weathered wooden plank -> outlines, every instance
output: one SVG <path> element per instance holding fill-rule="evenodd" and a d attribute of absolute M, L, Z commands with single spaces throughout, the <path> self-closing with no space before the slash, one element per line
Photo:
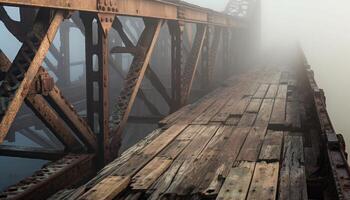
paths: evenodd
<path fill-rule="evenodd" d="M 276 72 L 274 73 L 273 73 L 272 77 L 271 75 L 270 83 L 275 84 L 279 84 L 280 82 L 281 77 L 282 73 L 280 72 Z"/>
<path fill-rule="evenodd" d="M 289 80 L 289 73 L 287 72 L 282 72 L 281 78 L 280 79 L 280 83 L 283 84 L 288 84 Z"/>
<path fill-rule="evenodd" d="M 284 145 L 282 166 L 281 168 L 280 175 L 279 198 L 281 199 L 304 200 L 308 199 L 307 196 L 307 191 L 305 171 L 304 162 L 303 146 L 302 137 L 298 136 L 290 136 L 288 135 L 284 137 Z"/>
<path fill-rule="evenodd" d="M 186 181 L 192 174 L 190 173 L 196 165 L 194 163 L 198 158 L 205 148 L 206 149 L 209 142 L 216 134 L 220 134 L 223 132 L 218 130 L 219 126 L 214 126 L 206 125 L 207 128 L 203 130 L 203 132 L 192 141 L 189 145 L 179 156 L 175 161 L 183 162 L 175 177 L 173 181 L 165 193 L 168 194 L 183 194 L 187 187 L 192 182 Z"/>
<path fill-rule="evenodd" d="M 199 132 L 203 129 L 203 126 L 199 125 L 190 125 L 175 139 L 178 140 L 192 140 L 198 133 Z"/>
<path fill-rule="evenodd" d="M 295 167 L 295 168 L 288 170 L 285 168 L 281 168 L 281 181 L 286 178 L 286 175 L 289 171 L 289 179 L 290 179 L 288 184 L 289 188 L 289 192 L 287 192 L 285 182 L 283 184 L 281 183 L 280 190 L 281 192 L 279 196 L 284 197 L 286 194 L 287 199 L 296 200 L 306 200 L 308 199 L 307 190 L 306 177 L 305 172 L 305 168 L 306 167 L 302 166 L 299 168 Z M 282 192 L 283 188 L 285 192 Z"/>
<path fill-rule="evenodd" d="M 213 163 L 209 162 L 209 168 L 208 173 L 205 173 L 205 175 L 201 180 L 199 183 L 201 185 L 193 191 L 196 191 L 193 193 L 197 194 L 201 194 L 202 196 L 211 197 L 216 196 L 219 192 L 224 180 L 223 177 L 225 176 L 224 173 L 226 170 L 227 166 L 223 162 L 217 161 L 219 162 Z"/>
<path fill-rule="evenodd" d="M 189 124 L 201 114 L 210 106 L 215 102 L 215 98 L 212 98 L 212 95 L 215 94 L 219 94 L 219 91 L 214 91 L 214 92 L 207 96 L 201 100 L 193 104 L 185 115 L 182 115 L 178 118 L 176 123 L 181 124 Z"/>
<path fill-rule="evenodd" d="M 182 180 L 187 176 L 185 176 L 194 166 L 193 162 L 196 160 L 201 153 L 206 147 L 209 142 L 216 133 L 219 127 L 218 126 L 210 125 L 203 125 L 204 129 L 203 130 L 198 136 L 194 138 L 191 142 L 181 153 L 175 161 L 178 162 L 182 162 L 182 164 L 175 177 L 173 181 L 165 193 L 170 194 L 178 194 L 182 193 L 180 191 L 182 187 Z"/>
<path fill-rule="evenodd" d="M 267 126 L 269 122 L 272 111 L 274 100 L 272 99 L 264 99 L 258 114 L 256 120 L 254 124 L 254 126 Z"/>
<path fill-rule="evenodd" d="M 174 178 L 182 164 L 182 162 L 174 162 L 172 165 L 163 175 L 152 187 L 152 188 L 147 191 L 148 195 L 149 193 L 150 195 L 148 199 L 150 200 L 154 200 L 161 199 L 161 197 L 171 184 Z"/>
<path fill-rule="evenodd" d="M 290 125 L 292 130 L 300 130 L 302 128 L 301 125 L 301 120 L 299 110 L 299 103 L 297 102 L 287 102 L 286 113 L 286 122 L 289 126 Z"/>
<path fill-rule="evenodd" d="M 237 126 L 241 118 L 236 116 L 231 116 L 226 120 L 225 125 L 228 125 Z"/>
<path fill-rule="evenodd" d="M 193 124 L 208 124 L 211 119 L 216 115 L 227 102 L 230 98 L 232 95 L 231 90 L 230 92 L 228 89 L 227 94 L 222 95 L 205 111 L 196 118 L 192 123 Z"/>
<path fill-rule="evenodd" d="M 164 149 L 157 155 L 160 157 L 164 157 L 174 159 L 178 156 L 191 141 L 199 132 L 203 130 L 203 127 L 200 125 L 190 125 L 172 142 Z"/>
<path fill-rule="evenodd" d="M 223 178 L 227 176 L 236 159 L 247 136 L 251 128 L 236 128 L 231 134 L 230 128 L 226 127 L 221 139 L 222 142 L 217 142 L 213 148 L 207 148 L 201 157 L 199 162 L 197 162 L 199 166 L 201 166 L 200 170 L 194 170 L 194 172 L 197 172 L 197 176 L 203 177 L 196 183 L 194 182 L 192 183 L 200 186 L 193 192 L 199 193 L 203 196 L 212 197 L 218 194 L 223 183 Z M 225 154 L 221 153 L 225 151 Z M 204 176 L 200 174 L 206 174 Z"/>
<path fill-rule="evenodd" d="M 260 86 L 261 85 L 257 83 L 256 80 L 257 79 L 253 80 L 252 79 L 251 83 L 249 83 L 250 86 L 248 90 L 244 92 L 245 96 L 249 96 L 251 97 L 256 93 Z"/>
<path fill-rule="evenodd" d="M 191 141 L 198 133 L 204 130 L 204 127 L 200 125 L 191 125 L 183 131 L 177 138 L 177 139 L 165 148 L 159 155 L 159 157 L 170 158 L 173 160 L 178 156 Z M 174 162 L 171 166 L 160 179 L 152 188 L 152 189 L 147 192 L 152 194 L 152 198 L 149 199 L 157 199 L 170 185 L 173 178 L 180 167 L 182 163 L 182 161 L 180 162 Z"/>
<path fill-rule="evenodd" d="M 189 112 L 190 108 L 191 108 L 191 104 L 188 105 L 171 114 L 166 117 L 160 121 L 159 120 L 159 125 L 162 126 L 173 124 L 175 122 L 184 114 L 188 112 Z"/>
<path fill-rule="evenodd" d="M 237 102 L 235 106 L 231 107 L 232 108 L 227 110 L 230 110 L 230 115 L 241 116 L 243 115 L 247 107 L 251 100 L 251 97 L 249 96 L 245 96 Z"/>
<path fill-rule="evenodd" d="M 254 79 L 250 78 L 246 80 L 245 79 L 241 80 L 240 79 L 240 83 L 235 85 L 234 89 L 231 91 L 232 95 L 225 105 L 222 108 L 219 113 L 218 113 L 210 120 L 212 121 L 225 122 L 230 115 L 242 115 L 250 101 L 251 96 L 254 94 L 257 89 L 258 85 L 254 83 Z M 254 90 L 253 92 L 251 91 Z"/>
<path fill-rule="evenodd" d="M 153 155 L 157 153 L 158 153 L 172 141 L 188 126 L 185 124 L 180 124 L 182 125 L 175 124 L 168 129 L 166 130 L 158 137 L 147 146 L 145 148 L 143 151 L 143 154 Z"/>
<path fill-rule="evenodd" d="M 244 162 L 246 161 L 238 163 L 235 167 L 231 168 L 229 173 L 225 180 L 225 181 L 216 199 L 219 200 L 245 200 L 247 195 L 253 174 L 255 166 L 255 162 Z"/>
<path fill-rule="evenodd" d="M 217 158 L 217 154 L 223 150 L 225 142 L 226 142 L 233 133 L 234 127 L 230 126 L 220 126 L 216 133 L 215 134 L 210 140 L 203 151 L 199 154 L 198 159 L 202 158 L 209 159 L 215 157 Z"/>
<path fill-rule="evenodd" d="M 178 125 L 177 124 L 172 126 L 166 130 L 156 138 L 152 141 L 137 154 L 136 155 L 131 157 L 128 161 L 122 164 L 114 173 L 120 176 L 132 176 L 144 166 L 153 158 L 160 152 L 171 142 L 188 126 L 186 124 Z"/>
<path fill-rule="evenodd" d="M 242 117 L 238 124 L 238 127 L 251 127 L 254 123 L 257 116 L 257 114 L 255 113 L 244 113 Z"/>
<path fill-rule="evenodd" d="M 265 97 L 266 98 L 275 98 L 277 94 L 278 89 L 278 85 L 274 84 L 270 85 L 270 86 Z"/>
<path fill-rule="evenodd" d="M 239 102 L 242 97 L 240 94 L 239 97 L 232 98 L 227 102 L 225 106 L 223 106 L 221 110 L 210 120 L 213 122 L 224 122 L 228 119 L 231 114 L 231 110 L 235 109 L 236 106 L 237 108 L 237 102 Z"/>
<path fill-rule="evenodd" d="M 259 160 L 264 161 L 269 161 L 267 162 L 276 161 L 280 161 L 281 159 L 281 154 L 283 139 L 283 132 L 281 131 L 273 131 L 269 130 L 266 135 L 263 143 L 259 157 Z"/>
<path fill-rule="evenodd" d="M 240 161 L 249 161 L 256 162 L 258 158 L 261 148 L 267 129 L 267 127 L 253 127 L 250 131 L 246 139 L 238 156 L 237 160 Z"/>
<path fill-rule="evenodd" d="M 275 130 L 279 130 L 284 129 L 282 128 L 286 126 L 286 99 L 282 98 L 282 99 L 280 98 L 276 99 L 275 100 L 271 116 L 270 120 L 269 127 Z"/>
<path fill-rule="evenodd" d="M 190 142 L 190 140 L 180 140 L 176 139 L 171 143 L 161 152 L 159 154 L 160 157 L 165 157 L 173 159 L 175 159 L 179 154 Z"/>
<path fill-rule="evenodd" d="M 112 176 L 110 176 L 103 180 L 94 187 L 78 199 L 83 200 L 93 200 L 97 199 L 102 200 L 111 200 L 113 199 L 127 187 L 130 181 L 130 177 Z"/>
<path fill-rule="evenodd" d="M 98 183 L 102 181 L 105 178 L 111 175 L 115 172 L 119 170 L 121 166 L 128 169 L 132 172 L 136 169 L 135 164 L 142 165 L 142 162 L 146 162 L 144 159 L 139 162 L 137 161 L 140 161 L 139 157 L 135 159 L 135 155 L 139 155 L 145 147 L 161 134 L 163 132 L 159 129 L 156 129 L 142 140 L 124 152 L 120 157 L 113 161 L 108 165 L 103 168 L 98 174 L 98 175 L 88 182 L 84 187 L 88 188 L 92 188 L 93 187 Z"/>
<path fill-rule="evenodd" d="M 267 84 L 261 84 L 259 88 L 255 94 L 254 94 L 253 98 L 258 98 L 262 99 L 264 98 L 267 91 L 269 87 L 269 85 Z"/>
<path fill-rule="evenodd" d="M 284 164 L 287 165 L 300 166 L 304 164 L 304 159 L 303 144 L 303 140 L 302 136 L 292 136 L 288 135 L 289 133 L 286 134 L 284 138 L 283 159 L 286 163 Z"/>
<path fill-rule="evenodd" d="M 276 97 L 277 98 L 282 98 L 286 99 L 287 98 L 288 90 L 288 85 L 286 84 L 280 84 L 278 90 Z"/>
<path fill-rule="evenodd" d="M 190 143 L 181 153 L 176 160 L 191 161 L 197 158 L 204 149 L 205 149 L 209 142 L 212 138 L 217 132 L 220 126 L 216 125 L 201 125 L 201 129 L 200 129 L 198 134 Z"/>
<path fill-rule="evenodd" d="M 171 164 L 173 160 L 168 158 L 162 157 L 156 157 L 150 162 L 132 178 L 132 182 L 131 187 L 134 190 L 147 190 L 164 172 Z"/>
<path fill-rule="evenodd" d="M 249 190 L 247 199 L 266 199 L 273 200 L 277 199 L 277 195 L 276 197 L 277 191 L 278 180 L 279 168 L 279 162 L 269 163 L 264 162 L 260 162 L 256 164 L 254 173 L 250 188 Z"/>
<path fill-rule="evenodd" d="M 262 99 L 254 99 L 256 98 L 252 99 L 251 100 L 246 110 L 246 112 L 251 113 L 258 113 L 262 102 L 264 100 Z"/>
<path fill-rule="evenodd" d="M 238 128 L 233 131 L 234 127 L 228 126 L 220 128 L 200 155 L 184 175 L 182 180 L 176 191 L 178 195 L 184 196 L 191 195 L 199 195 L 209 197 L 213 197 L 218 194 L 223 183 L 223 177 L 226 177 L 238 154 L 250 128 Z"/>

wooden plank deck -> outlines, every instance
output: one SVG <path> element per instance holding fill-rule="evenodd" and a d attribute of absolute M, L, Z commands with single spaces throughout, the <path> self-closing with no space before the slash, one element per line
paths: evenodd
<path fill-rule="evenodd" d="M 277 69 L 261 69 L 245 73 L 228 81 L 222 86 L 193 104 L 187 106 L 166 118 L 160 122 L 163 128 L 158 129 L 99 172 L 97 176 L 83 186 L 77 189 L 64 191 L 57 195 L 73 196 L 82 199 L 92 199 L 96 197 L 103 199 L 201 199 L 205 198 L 222 200 L 235 199 L 307 199 L 306 180 L 304 156 L 304 140 L 302 132 L 295 133 L 294 131 L 302 131 L 301 101 L 290 96 L 298 91 L 295 85 L 298 81 L 294 80 L 290 72 Z"/>

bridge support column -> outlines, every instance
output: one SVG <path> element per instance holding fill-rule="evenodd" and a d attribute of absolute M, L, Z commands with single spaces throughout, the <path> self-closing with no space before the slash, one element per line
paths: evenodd
<path fill-rule="evenodd" d="M 178 22 L 173 21 L 169 21 L 168 23 L 169 31 L 171 35 L 171 88 L 172 102 L 170 111 L 171 113 L 176 111 L 177 110 L 181 107 L 181 79 L 182 56 L 183 34 L 184 26 Z"/>
<path fill-rule="evenodd" d="M 57 73 L 59 79 L 58 80 L 58 85 L 62 86 L 66 86 L 65 87 L 70 85 L 70 35 L 70 25 L 65 22 L 64 21 L 60 27 L 60 50 L 59 55 L 55 58 L 58 60 Z"/>
<path fill-rule="evenodd" d="M 206 35 L 206 37 L 203 48 L 202 57 L 202 89 L 205 91 L 211 90 L 213 86 L 214 76 L 214 69 L 216 62 L 217 51 L 219 46 L 219 43 L 221 35 L 221 27 L 208 27 Z M 214 33 L 212 35 L 212 29 L 214 29 Z"/>
<path fill-rule="evenodd" d="M 98 158 L 101 167 L 111 159 L 109 154 L 110 150 L 109 120 L 109 62 L 108 33 L 109 29 L 104 27 L 103 22 L 99 21 L 98 16 L 91 14 L 82 14 L 81 18 L 82 18 L 85 28 L 86 68 L 86 84 L 87 106 L 87 121 L 93 131 L 97 136 L 99 145 Z"/>
<path fill-rule="evenodd" d="M 210 79 L 211 74 L 210 73 L 209 69 L 210 57 L 210 51 L 211 31 L 212 30 L 209 24 L 206 30 L 205 37 L 203 44 L 201 55 L 201 66 L 202 64 L 201 71 L 201 89 L 204 91 L 209 91 L 211 86 Z"/>

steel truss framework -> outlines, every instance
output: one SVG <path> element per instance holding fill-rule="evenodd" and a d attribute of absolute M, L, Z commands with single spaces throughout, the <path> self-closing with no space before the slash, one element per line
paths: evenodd
<path fill-rule="evenodd" d="M 156 106 L 148 99 L 141 87 L 142 79 L 147 78 L 169 107 L 172 113 L 188 102 L 198 66 L 202 64 L 202 85 L 212 85 L 215 61 L 222 30 L 226 30 L 228 34 L 235 28 L 243 28 L 248 25 L 233 17 L 196 6 L 177 2 L 138 0 L 114 1 L 87 0 L 81 1 L 16 1 L 1 1 L 0 17 L 9 31 L 23 44 L 12 63 L 3 52 L 0 52 L 1 63 L 0 82 L 1 103 L 0 124 L 0 143 L 4 141 L 11 126 L 22 104 L 25 103 L 64 146 L 64 150 L 54 150 L 38 148 L 29 148 L 1 145 L 0 155 L 45 159 L 54 161 L 30 177 L 4 191 L 0 198 L 39 199 L 47 197 L 61 188 L 74 185 L 94 174 L 96 170 L 117 157 L 123 131 L 128 121 L 158 121 L 163 116 Z M 43 66 L 44 62 L 54 73 L 66 78 L 57 84 L 69 87 L 69 67 L 72 63 L 69 58 L 69 29 L 73 21 L 85 36 L 86 92 L 86 101 L 87 109 L 86 118 L 81 117 L 65 97 L 48 72 Z M 171 90 L 170 94 L 150 65 L 150 61 L 158 40 L 163 24 L 168 24 L 171 41 Z M 110 81 L 109 65 L 124 79 L 123 87 L 115 103 L 111 105 L 109 101 Z M 135 37 L 129 27 L 123 25 L 118 17 L 123 15 L 141 17 L 144 23 L 144 28 L 139 38 Z M 141 99 L 147 108 L 154 116 L 150 118 L 139 118 L 129 115 L 137 97 Z M 125 75 L 113 54 L 127 53 L 133 56 L 129 70 Z M 3 5 L 21 6 L 19 22 L 12 20 L 4 9 Z M 123 43 L 110 48 L 110 29 L 117 31 Z M 52 45 L 55 35 L 59 30 L 62 44 L 59 49 Z M 33 137 L 41 146 L 52 148 L 50 143 L 43 138 Z M 49 51 L 57 59 L 60 70 L 46 56 Z M 185 33 L 185 23 L 194 23 L 196 28 Z M 188 46 L 184 45 L 184 39 L 190 42 Z M 196 30 L 193 40 L 190 35 Z M 80 176 L 80 170 L 84 170 L 84 175 Z M 134 22 L 134 27 L 142 28 Z M 73 12 L 79 10 L 79 16 Z M 20 128 L 26 129 L 26 125 Z"/>

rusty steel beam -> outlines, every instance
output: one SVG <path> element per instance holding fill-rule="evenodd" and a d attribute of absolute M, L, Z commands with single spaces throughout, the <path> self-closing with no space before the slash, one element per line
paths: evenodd
<path fill-rule="evenodd" d="M 63 150 L 51 149 L 44 148 L 30 147 L 14 146 L 6 145 L 0 145 L 0 156 L 20 157 L 21 158 L 39 159 L 46 160 L 56 160 L 63 157 L 64 156 L 64 152 Z"/>
<path fill-rule="evenodd" d="M 112 117 L 113 117 L 111 123 L 112 127 L 112 134 L 113 134 L 111 142 L 114 145 L 119 143 L 121 141 L 118 141 L 125 127 L 133 105 L 137 94 L 139 90 L 150 60 L 158 38 L 162 24 L 162 20 L 150 21 L 146 20 L 145 23 L 145 28 L 142 34 L 136 47 L 144 50 L 144 52 L 135 56 L 133 60 L 131 65 L 122 90 L 116 104 Z M 116 156 L 119 149 L 113 149 L 111 153 Z"/>
<path fill-rule="evenodd" d="M 210 84 L 209 79 L 210 74 L 209 73 L 209 68 L 210 50 L 211 31 L 212 27 L 208 26 L 206 30 L 205 37 L 203 44 L 203 46 L 201 52 L 201 69 L 200 73 L 201 81 L 201 89 L 204 90 L 209 91 L 211 86 L 211 82 Z"/>
<path fill-rule="evenodd" d="M 170 112 L 174 112 L 180 108 L 181 104 L 181 90 L 182 92 L 181 83 L 181 69 L 183 57 L 182 59 L 183 50 L 182 52 L 183 42 L 183 31 L 184 27 L 180 24 L 177 22 L 171 21 L 169 22 L 168 23 L 169 30 L 171 37 L 171 87 L 172 103 L 171 107 Z"/>
<path fill-rule="evenodd" d="M 0 19 L 4 24 L 7 29 L 14 35 L 17 40 L 22 42 L 25 40 L 26 36 L 25 32 L 22 28 L 22 23 L 11 19 L 3 6 L 0 6 Z"/>
<path fill-rule="evenodd" d="M 110 143 L 109 128 L 109 72 L 108 74 L 109 66 L 109 59 L 108 36 L 109 28 L 104 26 L 109 24 L 109 20 L 105 23 L 99 19 L 97 15 L 93 14 L 88 14 L 82 13 L 81 16 L 85 27 L 86 67 L 86 75 L 87 115 L 87 120 L 89 125 L 97 135 L 98 141 L 98 155 L 99 163 L 103 166 L 109 159 Z M 110 20 L 114 20 L 114 16 L 111 16 Z M 97 23 L 93 24 L 94 19 Z M 95 32 L 98 35 L 94 35 Z"/>
<path fill-rule="evenodd" d="M 159 93 L 170 107 L 171 105 L 171 99 L 167 92 L 167 91 L 162 82 L 157 75 L 153 70 L 150 65 L 147 66 L 148 70 L 146 72 L 146 78 L 150 81 L 153 86 Z M 112 26 L 119 34 L 122 40 L 125 45 L 126 49 L 130 48 L 134 50 L 132 52 L 134 55 L 139 53 L 139 49 L 135 48 L 134 41 L 133 42 L 125 32 L 122 24 L 118 18 L 116 18 Z M 111 53 L 116 53 L 115 50 L 114 52 L 112 48 Z M 132 35 L 130 31 L 129 29 L 129 35 Z M 129 28 L 125 28 L 126 31 Z"/>
<path fill-rule="evenodd" d="M 222 29 L 221 27 L 215 27 L 213 38 L 209 49 L 209 53 L 208 68 L 208 82 L 211 83 L 211 87 L 212 85 L 214 80 L 213 79 L 214 69 L 216 62 L 217 53 L 219 46 L 221 37 Z"/>
<path fill-rule="evenodd" d="M 73 186 L 91 177 L 95 173 L 94 156 L 89 154 L 76 155 L 74 154 L 70 154 L 65 156 L 61 159 L 51 163 L 47 164 L 40 170 L 36 172 L 31 176 L 23 180 L 17 184 L 9 187 L 2 192 L 0 192 L 0 200 L 10 199 L 27 200 L 29 199 L 42 200 L 47 198 L 59 190 L 65 187 Z"/>
<path fill-rule="evenodd" d="M 192 86 L 195 76 L 200 57 L 201 52 L 203 45 L 206 33 L 207 26 L 203 25 L 197 25 L 197 31 L 195 37 L 190 54 L 188 55 L 182 76 L 181 84 L 182 82 L 181 91 L 182 95 L 181 96 L 181 105 L 185 105 L 187 102 L 189 98 L 191 91 Z"/>
<path fill-rule="evenodd" d="M 142 88 L 140 88 L 138 93 L 137 96 L 143 102 L 147 108 L 153 115 L 160 116 L 162 115 L 160 111 L 158 109 L 147 97 Z M 123 80 L 125 79 L 125 75 L 124 74 L 121 70 L 121 66 L 116 62 L 114 58 L 110 57 L 109 59 L 109 63 L 112 67 Z"/>
<path fill-rule="evenodd" d="M 71 83 L 70 78 L 70 28 L 67 22 L 63 22 L 61 26 L 60 27 L 60 49 L 59 53 L 61 53 L 56 58 L 58 61 L 58 67 L 57 74 L 56 74 L 58 78 L 58 85 L 63 86 L 67 86 Z"/>
<path fill-rule="evenodd" d="M 163 115 L 160 112 L 147 97 L 143 91 L 141 87 L 136 97 L 140 98 L 148 109 L 153 115 L 159 116 Z M 122 38 L 123 42 L 126 43 L 126 46 L 134 46 L 132 42 L 125 33 L 120 22 L 118 18 L 115 18 L 114 22 L 112 25 L 113 28 L 118 31 L 118 32 Z M 109 57 L 109 63 L 112 67 L 123 80 L 125 79 L 125 75 L 124 74 L 121 70 L 122 67 L 117 63 L 113 57 Z M 80 30 L 83 35 L 85 35 L 85 28 L 83 24 L 80 19 L 79 20 L 77 15 L 73 15 L 72 17 L 73 21 L 77 24 L 78 29 Z M 126 26 L 124 30 L 128 30 Z M 152 70 L 150 67 L 148 68 Z"/>
<path fill-rule="evenodd" d="M 152 114 L 158 116 L 162 116 L 161 112 L 158 109 L 147 97 L 143 90 L 142 91 L 140 87 L 138 94 L 137 95 L 143 102 L 148 109 L 151 113 Z"/>
<path fill-rule="evenodd" d="M 147 0 L 109 0 L 105 1 L 95 0 L 32 0 L 0 0 L 0 2 L 6 5 L 19 6 L 28 6 L 39 7 L 54 8 L 75 11 L 85 11 L 106 14 L 133 16 L 162 19 L 171 20 L 176 20 L 197 23 L 210 24 L 228 27 L 241 26 L 240 20 L 219 12 L 186 3 L 160 0 L 151 1 Z"/>
<path fill-rule="evenodd" d="M 21 106 L 40 67 L 59 27 L 64 17 L 64 13 L 61 11 L 57 11 L 54 16 L 51 22 L 45 22 L 49 19 L 42 19 L 45 15 L 41 16 L 39 12 L 38 16 L 38 20 L 33 26 L 33 32 L 28 33 L 28 37 L 32 40 L 24 43 L 13 63 L 8 73 L 5 73 L 5 81 L 9 83 L 8 85 L 4 83 L 1 86 L 4 92 L 9 93 L 9 104 L 4 108 L 5 112 L 2 117 L 0 125 L 0 143 L 2 143 L 15 117 Z M 50 24 L 45 31 L 46 23 L 50 23 Z M 26 64 L 30 65 L 27 68 L 22 66 Z M 35 54 L 31 59 L 31 54 Z"/>
<path fill-rule="evenodd" d="M 159 93 L 163 98 L 170 108 L 172 101 L 170 96 L 169 96 L 166 88 L 158 76 L 152 68 L 151 70 L 151 66 L 149 66 L 147 71 L 146 72 L 146 78 L 150 81 L 153 86 Z"/>
<path fill-rule="evenodd" d="M 41 95 L 36 94 L 34 95 L 28 95 L 25 101 L 28 106 L 32 109 L 35 114 L 46 126 L 57 138 L 66 148 L 67 153 L 68 152 L 77 152 L 82 151 L 82 146 L 79 142 L 74 136 L 71 130 L 66 126 L 64 122 L 59 116 L 49 105 Z"/>
<path fill-rule="evenodd" d="M 95 152 L 98 148 L 96 136 L 94 134 L 83 118 L 78 115 L 74 108 L 63 96 L 61 92 L 57 86 L 54 86 L 53 88 L 45 98 L 50 105 L 66 123 L 83 143 L 87 146 L 89 152 Z"/>
<path fill-rule="evenodd" d="M 222 50 L 223 54 L 222 53 L 223 66 L 226 71 L 224 71 L 224 74 L 229 75 L 229 72 L 227 71 L 229 67 L 230 58 L 229 51 L 229 47 L 230 43 L 229 31 L 228 29 L 224 29 L 222 35 L 222 40 L 224 41 L 222 46 Z M 228 42 L 225 42 L 226 41 Z"/>
<path fill-rule="evenodd" d="M 57 113 L 54 111 L 52 109 L 41 95 L 35 94 L 29 94 L 25 100 L 25 102 L 33 111 L 36 115 L 52 132 L 67 148 L 67 151 L 73 152 L 80 151 L 82 147 L 80 144 L 72 134 L 70 130 L 66 127 L 63 120 L 59 118 Z M 7 72 L 11 66 L 11 62 L 4 53 L 0 50 L 0 63 L 2 63 L 1 68 L 2 72 Z M 32 90 L 35 91 L 36 84 L 32 84 Z"/>

